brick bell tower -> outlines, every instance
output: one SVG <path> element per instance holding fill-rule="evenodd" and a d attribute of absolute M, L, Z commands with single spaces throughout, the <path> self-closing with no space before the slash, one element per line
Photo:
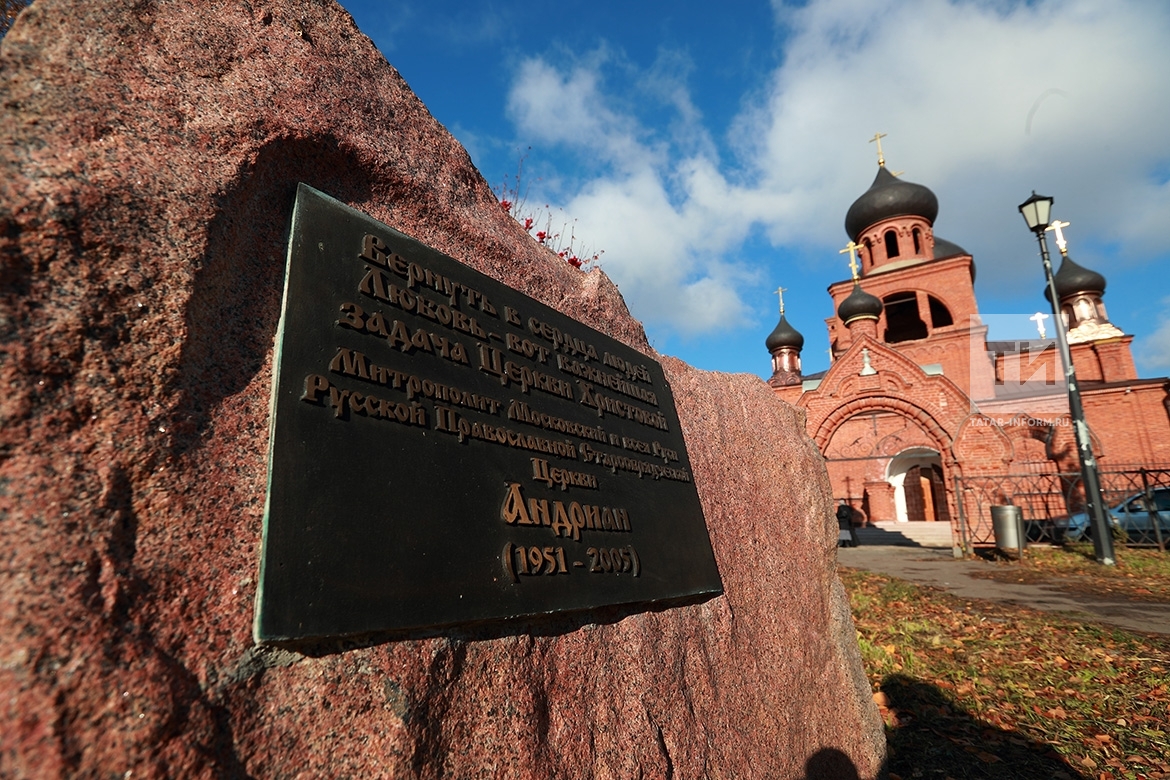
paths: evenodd
<path fill-rule="evenodd" d="M 1109 321 L 1102 298 L 1107 284 L 1104 276 L 1073 261 L 1068 252 L 1068 243 L 1060 229 L 1068 224 L 1063 222 L 1057 229 L 1057 244 L 1063 260 L 1053 279 L 1059 298 L 1062 323 L 1066 330 L 1072 358 L 1079 379 L 1083 381 L 1114 382 L 1138 379 L 1131 351 L 1132 335 L 1126 334 Z M 1051 304 L 1051 292 L 1045 286 L 1044 294 Z"/>
<path fill-rule="evenodd" d="M 787 337 L 784 319 L 767 343 L 774 359 L 772 385 L 778 396 L 806 410 L 807 429 L 825 458 L 834 494 L 870 521 L 948 521 L 953 514 L 948 485 L 961 469 L 955 443 L 994 438 L 985 460 L 994 466 L 1011 459 L 1001 434 L 978 428 L 964 434 L 964 423 L 974 407 L 972 398 L 993 396 L 995 370 L 986 353 L 986 329 L 979 317 L 974 291 L 974 264 L 971 254 L 933 233 L 939 202 L 930 188 L 904 180 L 887 168 L 877 134 L 878 169 L 872 184 L 850 207 L 845 217 L 851 276 L 829 286 L 834 315 L 826 320 L 833 362 L 825 373 L 803 378 L 799 385 L 776 365 Z"/>
<path fill-rule="evenodd" d="M 875 321 L 873 337 L 922 365 L 936 365 L 967 394 L 977 399 L 992 396 L 994 376 L 990 366 L 970 359 L 972 347 L 984 343 L 987 330 L 979 318 L 974 290 L 975 268 L 972 256 L 965 249 L 934 235 L 934 221 L 938 213 L 938 201 L 933 191 L 922 185 L 905 181 L 887 169 L 877 134 L 872 140 L 878 144 L 878 171 L 871 186 L 849 207 L 844 224 L 851 243 L 843 252 L 856 253 L 859 263 L 854 279 L 834 283 L 828 288 L 838 315 L 826 320 L 834 360 L 850 348 L 853 339 L 839 312 L 860 281 L 866 293 L 877 298 L 883 306 Z"/>

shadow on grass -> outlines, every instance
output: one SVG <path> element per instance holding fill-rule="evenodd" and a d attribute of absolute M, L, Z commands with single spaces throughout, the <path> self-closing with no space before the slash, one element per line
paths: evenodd
<path fill-rule="evenodd" d="M 938 687 L 903 675 L 891 675 L 883 681 L 881 688 L 886 698 L 886 731 L 890 777 L 913 778 L 1001 778 L 1005 780 L 1086 780 L 1084 776 L 1071 766 L 1049 746 L 1027 738 L 1018 732 L 1001 729 L 982 721 L 958 705 Z"/>

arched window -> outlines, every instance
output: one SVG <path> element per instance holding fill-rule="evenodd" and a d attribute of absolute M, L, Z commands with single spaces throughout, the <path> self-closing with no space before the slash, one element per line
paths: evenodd
<path fill-rule="evenodd" d="M 931 326 L 936 329 L 942 327 L 949 326 L 954 324 L 953 318 L 947 307 L 939 300 L 933 296 L 928 296 L 929 309 L 931 320 Z"/>
<path fill-rule="evenodd" d="M 916 294 L 912 291 L 892 294 L 883 299 L 885 317 L 887 326 L 884 337 L 885 343 L 895 343 L 926 338 L 928 334 L 927 325 L 920 319 Z"/>
<path fill-rule="evenodd" d="M 912 233 L 913 239 L 914 254 L 921 254 L 921 245 L 920 232 L 919 228 L 914 228 Z"/>
<path fill-rule="evenodd" d="M 887 257 L 891 258 L 898 257 L 900 253 L 899 250 L 896 232 L 891 229 L 886 232 L 884 237 L 885 241 Z"/>
<path fill-rule="evenodd" d="M 873 249 L 872 244 L 869 238 L 865 238 L 863 242 L 865 250 L 864 256 L 867 260 L 871 269 L 874 263 Z"/>

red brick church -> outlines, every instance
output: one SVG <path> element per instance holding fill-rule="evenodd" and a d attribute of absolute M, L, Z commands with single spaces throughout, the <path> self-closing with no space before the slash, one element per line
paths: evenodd
<path fill-rule="evenodd" d="M 879 169 L 871 187 L 850 206 L 845 221 L 853 277 L 829 286 L 835 314 L 826 320 L 833 364 L 824 373 L 804 377 L 799 364 L 804 339 L 785 319 L 782 299 L 780 322 L 766 340 L 774 371 L 769 383 L 780 397 L 806 411 L 808 432 L 825 457 L 835 497 L 846 501 L 868 521 L 946 521 L 964 509 L 969 514 L 985 512 L 967 490 L 962 508 L 955 495 L 971 477 L 1078 473 L 1079 461 L 1068 414 L 1067 392 L 1055 340 L 1044 336 L 1042 319 L 1040 339 L 989 343 L 974 292 L 975 265 L 970 252 L 933 234 L 938 199 L 927 187 L 902 180 L 887 170 L 879 153 Z M 1101 471 L 1170 465 L 1170 379 L 1138 379 L 1131 353 L 1131 338 L 1109 322 L 1103 302 L 1104 276 L 1076 264 L 1064 251 L 1055 282 L 1094 449 Z M 1013 503 L 1013 495 L 988 497 L 991 503 Z M 1017 484 L 1005 478 L 988 484 Z"/>

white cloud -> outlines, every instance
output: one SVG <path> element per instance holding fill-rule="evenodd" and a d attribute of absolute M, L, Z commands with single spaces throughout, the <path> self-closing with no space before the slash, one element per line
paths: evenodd
<path fill-rule="evenodd" d="M 509 95 L 507 111 L 524 133 L 535 141 L 564 145 L 602 155 L 607 162 L 621 169 L 635 168 L 646 162 L 647 150 L 639 144 L 637 137 L 640 132 L 636 120 L 611 109 L 598 86 L 602 78 L 600 70 L 608 58 L 599 55 L 597 62 L 578 64 L 565 73 L 541 59 L 529 59 L 522 62 Z"/>
<path fill-rule="evenodd" d="M 802 198 L 803 208 L 772 220 L 773 235 L 812 241 L 824 240 L 818 214 L 829 214 L 837 224 L 854 196 L 866 153 L 859 141 L 879 130 L 889 134 L 884 143 L 891 169 L 907 168 L 906 176 L 943 194 L 940 218 L 945 227 L 948 212 L 973 226 L 1004 226 L 1032 187 L 1048 188 L 1062 208 L 1076 207 L 1087 231 L 1130 241 L 1144 218 L 1131 219 L 1121 214 L 1111 193 L 1151 189 L 1139 179 L 1157 157 L 1167 158 L 1163 131 L 1170 117 L 1170 105 L 1157 97 L 1170 94 L 1167 7 L 1143 2 L 1014 4 L 913 0 L 909 2 L 859 3 L 823 0 L 787 15 L 794 32 L 765 109 L 763 161 L 776 175 L 763 188 L 779 193 L 793 190 L 832 196 L 832 202 Z M 842 183 L 830 193 L 813 185 L 819 177 Z M 1147 211 L 1166 211 L 1165 191 Z M 975 221 L 966 215 L 983 203 Z"/>
<path fill-rule="evenodd" d="M 1152 333 L 1135 339 L 1135 359 L 1145 370 L 1160 371 L 1170 371 L 1170 316 L 1163 315 L 1159 318 L 1157 327 Z M 1170 307 L 1170 298 L 1162 299 L 1163 309 Z"/>
<path fill-rule="evenodd" d="M 599 87 L 606 58 L 561 70 L 538 58 L 522 62 L 509 96 L 509 111 L 524 137 L 538 142 L 563 144 L 590 156 L 593 170 L 605 172 L 564 192 L 556 192 L 556 182 L 542 182 L 547 195 L 536 200 L 561 203 L 563 210 L 577 220 L 577 233 L 588 236 L 591 246 L 604 249 L 603 263 L 643 319 L 670 324 L 681 332 L 700 332 L 741 324 L 744 306 L 736 289 L 745 272 L 723 256 L 734 249 L 750 220 L 729 208 L 730 189 L 714 162 L 701 151 L 694 157 L 673 158 L 632 115 L 616 111 Z M 697 115 L 686 92 L 660 74 L 651 74 L 644 84 L 679 114 L 676 138 L 693 150 L 713 148 L 695 122 Z"/>
<path fill-rule="evenodd" d="M 835 245 L 846 240 L 842 226 L 845 211 L 876 173 L 874 147 L 864 140 L 882 130 L 888 166 L 933 189 L 940 198 L 939 234 L 974 251 L 981 270 L 1013 283 L 1036 276 L 1024 263 L 1034 252 L 1015 207 L 1033 188 L 1056 197 L 1058 216 L 1069 221 L 1074 255 L 1093 263 L 1088 239 L 1117 246 L 1117 263 L 1151 262 L 1142 252 L 1161 252 L 1170 201 L 1170 150 L 1165 142 L 1170 106 L 1170 5 L 1152 0 L 999 2 L 971 0 L 812 0 L 801 7 L 775 6 L 785 58 L 765 89 L 736 119 L 725 145 L 735 152 L 734 164 L 720 160 L 683 78 L 668 78 L 671 60 L 668 52 L 643 80 L 643 99 L 657 99 L 668 121 L 642 122 L 619 86 L 605 82 L 616 61 L 604 52 L 564 68 L 533 58 L 519 66 L 508 104 L 521 138 L 571 148 L 588 158 L 585 175 L 548 195 L 579 220 L 581 232 L 606 251 L 604 263 L 640 317 L 690 333 L 737 324 L 747 316 L 739 291 L 753 272 L 734 260 L 741 243 L 752 230 L 761 228 L 777 247 L 814 247 L 828 264 L 838 262 Z"/>

